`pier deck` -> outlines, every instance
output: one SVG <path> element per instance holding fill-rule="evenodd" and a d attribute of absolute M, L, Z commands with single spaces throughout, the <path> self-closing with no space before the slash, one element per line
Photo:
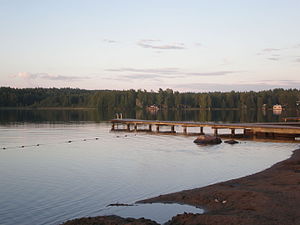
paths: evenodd
<path fill-rule="evenodd" d="M 112 130 L 119 130 L 116 125 L 122 124 L 126 126 L 126 128 L 121 130 L 133 131 L 138 131 L 138 126 L 142 125 L 144 126 L 148 126 L 148 129 L 142 131 L 152 131 L 153 126 L 157 127 L 156 128 L 156 132 L 160 132 L 160 126 L 167 126 L 171 127 L 170 133 L 176 133 L 175 126 L 181 126 L 184 134 L 187 134 L 187 127 L 198 127 L 201 129 L 199 134 L 203 134 L 203 128 L 208 127 L 213 129 L 215 135 L 218 135 L 218 129 L 229 129 L 231 132 L 231 136 L 234 137 L 235 135 L 235 130 L 242 129 L 244 137 L 256 136 L 265 137 L 270 137 L 279 138 L 277 137 L 290 138 L 295 139 L 296 137 L 300 137 L 300 123 L 292 122 L 294 123 L 226 123 L 204 122 L 180 121 L 165 121 L 149 120 L 127 119 L 111 119 L 112 126 Z M 130 127 L 133 126 L 133 130 Z"/>

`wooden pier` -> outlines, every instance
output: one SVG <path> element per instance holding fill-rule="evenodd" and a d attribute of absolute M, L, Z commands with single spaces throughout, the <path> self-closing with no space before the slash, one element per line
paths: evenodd
<path fill-rule="evenodd" d="M 192 133 L 188 132 L 188 128 L 199 128 L 199 132 L 192 134 L 195 135 L 205 134 L 203 129 L 207 127 L 213 130 L 214 135 L 219 136 L 226 136 L 234 138 L 239 137 L 245 138 L 254 137 L 259 138 L 286 139 L 290 139 L 294 140 L 300 136 L 300 123 L 292 122 L 294 123 L 226 123 L 204 122 L 176 121 L 165 121 L 149 120 L 127 119 L 111 119 L 112 127 L 112 131 L 129 131 L 127 132 L 138 131 L 163 133 L 179 133 L 177 132 L 188 135 Z M 219 130 L 226 129 L 230 131 L 228 134 L 219 134 Z M 171 127 L 166 131 L 161 131 L 161 127 Z M 242 130 L 242 133 L 237 134 L 235 130 Z M 180 127 L 180 131 L 176 131 L 175 127 Z"/>

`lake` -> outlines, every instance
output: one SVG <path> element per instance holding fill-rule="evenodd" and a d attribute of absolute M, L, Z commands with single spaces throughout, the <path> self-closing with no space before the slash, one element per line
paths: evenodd
<path fill-rule="evenodd" d="M 204 186 L 214 183 L 251 174 L 269 167 L 277 162 L 288 158 L 297 147 L 297 144 L 287 143 L 271 143 L 244 141 L 237 145 L 222 144 L 214 146 L 198 146 L 193 143 L 195 137 L 166 135 L 152 135 L 145 133 L 110 132 L 111 124 L 102 120 L 102 116 L 93 111 L 52 111 L 48 110 L 40 111 L 12 111 L 0 111 L 0 200 L 0 212 L 1 224 L 5 225 L 20 224 L 59 224 L 67 220 L 80 217 L 115 214 L 122 216 L 143 217 L 152 219 L 162 223 L 178 213 L 189 212 L 195 212 L 202 213 L 200 209 L 188 206 L 155 204 L 146 206 L 106 207 L 113 203 L 125 203 L 132 204 L 139 200 L 181 190 Z M 144 115 L 144 118 L 151 117 L 156 115 Z M 218 122 L 220 119 L 211 119 Z"/>

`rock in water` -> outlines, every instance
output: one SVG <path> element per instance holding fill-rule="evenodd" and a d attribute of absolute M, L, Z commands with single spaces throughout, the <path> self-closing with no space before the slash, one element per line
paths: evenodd
<path fill-rule="evenodd" d="M 195 138 L 194 143 L 199 144 L 205 145 L 208 144 L 218 144 L 222 143 L 222 140 L 218 137 L 210 135 L 201 135 L 196 139 Z"/>
<path fill-rule="evenodd" d="M 225 143 L 232 144 L 236 144 L 240 142 L 237 141 L 232 139 L 230 140 L 225 141 Z"/>

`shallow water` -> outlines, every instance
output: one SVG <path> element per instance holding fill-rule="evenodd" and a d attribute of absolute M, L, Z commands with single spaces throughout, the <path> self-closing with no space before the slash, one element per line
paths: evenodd
<path fill-rule="evenodd" d="M 202 213 L 205 211 L 202 209 L 187 205 L 175 204 L 151 203 L 153 204 L 136 204 L 132 206 L 118 207 L 109 207 L 102 212 L 101 213 L 102 215 L 106 215 L 117 214 L 117 215 L 125 218 L 129 217 L 136 218 L 141 218 L 142 215 L 145 215 L 145 217 L 149 218 L 157 222 L 157 223 L 164 224 L 174 216 L 178 214 L 181 214 L 185 212 L 194 213 Z"/>
<path fill-rule="evenodd" d="M 110 132 L 110 123 L 85 123 L 41 124 L 27 123 L 23 124 L 0 125 L 0 212 L 1 224 L 7 225 L 14 224 L 58 224 L 67 220 L 79 217 L 113 214 L 148 218 L 160 221 L 166 221 L 176 214 L 168 215 L 163 218 L 156 218 L 151 214 L 151 210 L 135 209 L 128 207 L 105 207 L 112 203 L 133 203 L 139 200 L 167 193 L 203 186 L 217 182 L 248 175 L 262 170 L 281 160 L 288 158 L 297 145 L 282 143 L 261 143 L 249 141 L 244 141 L 237 145 L 224 144 L 213 146 L 198 146 L 193 143 L 194 137 L 165 135 L 152 135 L 144 133 L 134 133 Z"/>

